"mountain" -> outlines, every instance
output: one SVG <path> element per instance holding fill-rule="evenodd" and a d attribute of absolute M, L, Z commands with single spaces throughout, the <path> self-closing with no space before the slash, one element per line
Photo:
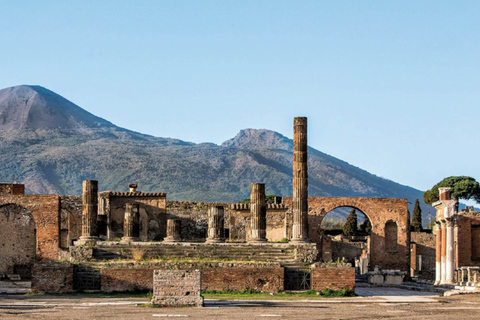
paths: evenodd
<path fill-rule="evenodd" d="M 204 201 L 234 202 L 249 196 L 251 182 L 266 182 L 267 193 L 290 196 L 292 179 L 292 140 L 276 132 L 264 129 L 242 129 L 236 136 L 219 146 L 211 143 L 196 144 L 175 139 L 153 137 L 121 128 L 84 110 L 61 96 L 43 87 L 25 85 L 0 90 L 0 181 L 6 182 L 17 181 L 25 184 L 28 193 L 81 194 L 81 181 L 85 179 L 98 179 L 100 190 L 127 190 L 128 183 L 137 183 L 141 192 L 161 191 L 167 193 L 168 199 Z M 359 196 L 408 198 L 411 203 L 423 197 L 421 191 L 382 178 L 314 149 L 309 147 L 309 196 Z M 432 208 L 423 204 L 423 213 L 434 212 Z"/>

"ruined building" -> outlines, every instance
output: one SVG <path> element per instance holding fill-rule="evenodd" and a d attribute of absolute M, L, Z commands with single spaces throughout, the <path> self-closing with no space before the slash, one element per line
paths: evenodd
<path fill-rule="evenodd" d="M 357 247 L 349 254 L 346 245 L 335 244 L 321 229 L 322 220 L 331 211 L 340 207 L 353 207 L 364 213 L 371 222 L 372 230 L 365 251 L 369 257 L 370 269 L 376 266 L 386 269 L 410 271 L 410 241 L 408 204 L 406 199 L 354 197 L 308 197 L 307 138 L 307 118 L 294 118 L 293 195 L 280 198 L 274 205 L 265 203 L 265 183 L 252 183 L 250 203 L 204 203 L 184 201 L 167 201 L 167 195 L 161 192 L 147 193 L 139 191 L 137 185 L 131 184 L 128 192 L 98 191 L 98 181 L 84 180 L 82 196 L 38 195 L 26 195 L 22 184 L 0 184 L 0 274 L 19 274 L 23 277 L 33 276 L 34 287 L 47 291 L 61 291 L 101 289 L 107 291 L 150 289 L 153 269 L 202 269 L 202 286 L 214 290 L 252 288 L 265 291 L 312 288 L 320 290 L 324 287 L 341 288 L 354 286 L 354 268 L 347 267 L 331 270 L 321 264 L 341 256 L 351 260 L 360 253 Z M 54 261 L 73 261 L 75 265 L 67 263 L 59 264 Z"/>

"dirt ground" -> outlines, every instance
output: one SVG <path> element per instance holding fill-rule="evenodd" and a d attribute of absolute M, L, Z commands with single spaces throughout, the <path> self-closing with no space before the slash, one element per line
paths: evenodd
<path fill-rule="evenodd" d="M 144 298 L 87 297 L 81 296 L 0 296 L 0 320 L 15 319 L 79 319 L 83 320 L 104 319 L 122 320 L 127 319 L 189 318 L 194 319 L 245 319 L 249 320 L 267 318 L 292 319 L 402 319 L 480 319 L 480 294 L 469 294 L 446 297 L 436 297 L 428 302 L 396 302 L 375 298 L 361 297 L 337 299 L 326 299 L 311 301 L 294 300 L 282 301 L 230 301 L 226 302 L 210 300 L 206 300 L 205 307 L 201 308 L 154 308 L 137 305 L 146 302 Z"/>

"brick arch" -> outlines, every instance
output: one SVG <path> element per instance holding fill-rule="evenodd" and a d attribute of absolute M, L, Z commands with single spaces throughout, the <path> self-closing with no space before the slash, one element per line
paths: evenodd
<path fill-rule="evenodd" d="M 370 264 L 372 268 L 377 265 L 384 269 L 399 269 L 405 271 L 409 271 L 410 261 L 410 248 L 408 203 L 407 199 L 389 198 L 349 197 L 309 197 L 309 231 L 316 226 L 310 224 L 311 220 L 315 224 L 323 219 L 326 214 L 336 208 L 341 207 L 352 207 L 359 210 L 367 216 L 371 222 L 372 228 L 370 248 Z M 386 252 L 385 247 L 385 226 L 388 220 L 394 221 L 397 225 L 398 230 L 397 245 L 398 250 Z"/>
<path fill-rule="evenodd" d="M 22 206 L 14 203 L 5 203 L 0 205 L 0 242 L 1 246 L 0 273 L 7 274 L 13 274 L 11 273 L 21 274 L 22 278 L 26 277 L 30 277 L 30 266 L 34 263 L 36 254 L 35 221 L 30 211 Z"/>
<path fill-rule="evenodd" d="M 7 204 L 14 204 L 24 208 L 30 212 L 35 222 L 36 228 L 36 261 L 58 260 L 60 253 L 59 233 L 60 231 L 59 221 L 60 215 L 60 197 L 55 195 L 4 195 L 0 194 L 0 206 Z"/>
<path fill-rule="evenodd" d="M 327 213 L 338 207 L 352 207 L 358 209 L 368 217 L 372 225 L 372 231 L 370 241 L 370 265 L 372 269 L 376 264 L 385 269 L 398 269 L 404 271 L 409 271 L 410 267 L 410 224 L 407 199 L 389 198 L 351 197 L 308 197 L 309 217 L 308 216 L 309 230 L 309 236 L 312 242 L 320 243 L 320 224 Z M 398 230 L 397 246 L 398 250 L 394 253 L 385 251 L 385 225 L 388 220 L 396 221 Z M 291 208 L 291 197 L 284 197 L 284 203 Z"/>

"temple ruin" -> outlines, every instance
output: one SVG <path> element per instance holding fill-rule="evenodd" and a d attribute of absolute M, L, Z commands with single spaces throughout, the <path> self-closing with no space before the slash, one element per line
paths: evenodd
<path fill-rule="evenodd" d="M 354 258 L 333 247 L 331 238 L 323 233 L 320 224 L 327 213 L 339 207 L 353 207 L 363 212 L 372 223 L 372 232 L 363 249 L 371 264 L 366 266 L 371 271 L 375 266 L 409 273 L 411 260 L 408 204 L 407 199 L 351 197 L 308 197 L 307 138 L 307 118 L 299 117 L 294 119 L 293 192 L 268 205 L 265 200 L 265 181 L 252 183 L 250 203 L 202 203 L 190 201 L 167 201 L 167 194 L 161 192 L 145 193 L 135 184 L 129 184 L 129 191 L 99 191 L 98 186 L 102 181 L 84 180 L 82 196 L 40 195 L 26 195 L 22 184 L 0 184 L 0 236 L 2 240 L 0 274 L 18 274 L 26 278 L 32 277 L 33 286 L 39 291 L 101 290 L 106 291 L 139 290 L 152 290 L 153 270 L 171 269 L 202 270 L 202 289 L 217 290 L 235 290 L 250 289 L 272 292 L 289 289 L 354 288 L 356 270 L 349 264 L 338 265 L 335 272 L 329 271 L 328 263 L 334 255 L 350 261 Z M 444 281 L 450 281 L 451 265 L 446 263 L 442 270 L 450 270 Z M 48 277 L 48 289 L 44 286 Z"/>

